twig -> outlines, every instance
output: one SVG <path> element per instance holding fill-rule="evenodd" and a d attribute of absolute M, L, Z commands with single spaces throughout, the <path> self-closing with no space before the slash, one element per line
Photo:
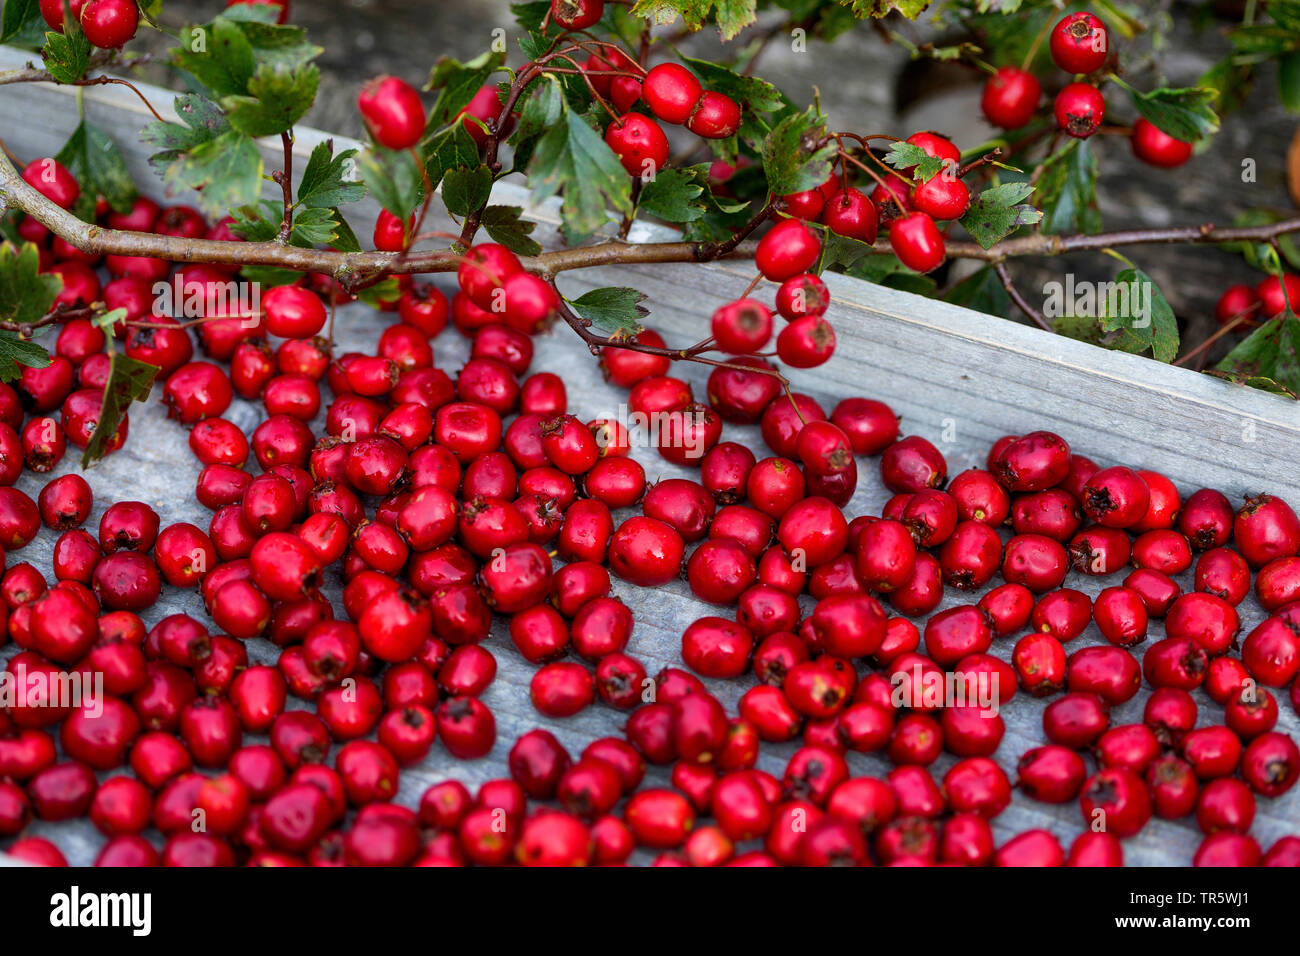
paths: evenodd
<path fill-rule="evenodd" d="M 1013 301 L 1023 312 L 1041 328 L 1050 332 L 1054 331 L 1051 325 L 1039 310 L 1035 309 L 1027 300 L 1015 285 L 1004 261 L 995 262 L 993 267 L 997 276 Z"/>
<path fill-rule="evenodd" d="M 278 241 L 282 244 L 288 243 L 292 233 L 294 203 L 293 199 L 292 178 L 292 148 L 293 142 L 290 132 L 281 132 L 284 159 L 282 170 L 275 173 L 272 178 L 282 187 L 283 197 L 283 216 L 278 235 Z"/>
<path fill-rule="evenodd" d="M 1184 365 L 1193 358 L 1206 352 L 1218 341 L 1241 325 L 1250 321 L 1252 310 L 1247 310 L 1233 317 L 1203 342 L 1172 362 L 1171 364 L 1177 366 Z"/>

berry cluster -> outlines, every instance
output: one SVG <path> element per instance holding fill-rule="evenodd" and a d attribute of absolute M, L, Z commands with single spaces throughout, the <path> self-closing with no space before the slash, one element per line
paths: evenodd
<path fill-rule="evenodd" d="M 1061 70 L 1074 75 L 1092 75 L 1104 68 L 1109 56 L 1109 39 L 1106 27 L 1094 14 L 1076 11 L 1063 17 L 1050 32 L 1049 47 L 1052 59 Z M 985 84 L 981 104 L 984 115 L 994 125 L 1008 130 L 1021 129 L 1035 117 L 1042 94 L 1042 85 L 1028 69 L 1005 66 L 996 70 Z M 1097 84 L 1086 81 L 1075 81 L 1064 86 L 1055 97 L 1053 112 L 1057 127 L 1071 137 L 1085 140 L 1098 132 L 1105 118 L 1105 100 Z M 1144 118 L 1139 118 L 1132 129 L 1130 140 L 1134 155 L 1148 164 L 1166 169 L 1181 166 L 1192 157 L 1193 145 L 1174 138 Z"/>
<path fill-rule="evenodd" d="M 139 22 L 139 10 L 135 0 L 66 0 L 68 9 L 91 44 L 102 49 L 117 49 L 123 46 L 135 36 Z M 51 29 L 60 33 L 64 31 L 65 0 L 39 0 L 39 9 L 42 16 Z"/>

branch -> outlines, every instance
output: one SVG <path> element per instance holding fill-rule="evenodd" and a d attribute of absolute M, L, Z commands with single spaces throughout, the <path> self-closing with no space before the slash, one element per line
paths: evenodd
<path fill-rule="evenodd" d="M 1016 305 L 1032 320 L 1041 328 L 1050 332 L 1055 331 L 1042 313 L 1031 305 L 1015 285 L 1004 261 L 997 261 L 993 267 L 995 272 L 1008 294 Z"/>
<path fill-rule="evenodd" d="M 273 174 L 273 180 L 282 187 L 283 199 L 283 216 L 277 239 L 280 244 L 287 244 L 292 234 L 292 216 L 294 205 L 292 183 L 292 150 L 293 140 L 288 132 L 281 132 L 283 151 L 283 169 Z"/>

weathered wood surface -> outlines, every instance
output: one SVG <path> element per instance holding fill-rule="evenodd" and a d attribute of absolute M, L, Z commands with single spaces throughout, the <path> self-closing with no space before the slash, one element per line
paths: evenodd
<path fill-rule="evenodd" d="M 1051 427 L 1097 461 L 1157 468 L 1175 479 L 1184 493 L 1211 484 L 1235 497 L 1267 489 L 1300 504 L 1300 409 L 1290 401 L 917 297 L 838 277 L 830 277 L 840 348 L 824 368 L 793 375 L 794 385 L 828 407 L 846 395 L 862 394 L 887 401 L 901 414 L 905 433 L 927 436 L 945 452 L 952 474 L 982 463 L 989 442 L 1003 434 Z M 527 699 L 532 668 L 514 650 L 499 620 L 488 643 L 500 665 L 498 677 L 484 697 L 498 718 L 498 744 L 488 758 L 473 762 L 452 761 L 438 746 L 421 767 L 404 771 L 399 801 L 412 806 L 430 783 L 453 775 L 471 784 L 504 775 L 506 753 L 517 735 L 536 726 L 550 728 L 575 755 L 594 737 L 620 734 L 625 714 L 600 706 L 568 721 L 541 717 Z M 191 499 L 198 466 L 186 445 L 184 428 L 167 421 L 157 400 L 133 408 L 128 446 L 86 474 L 97 496 L 90 527 L 114 499 L 134 498 L 152 503 L 166 523 L 188 520 L 205 528 L 210 515 Z M 714 307 L 744 290 L 751 276 L 747 263 L 612 269 L 566 274 L 560 284 L 571 298 L 589 287 L 633 285 L 649 294 L 650 322 L 672 343 L 695 342 Z M 680 632 L 691 619 L 717 610 L 694 599 L 682 581 L 646 592 L 616 583 L 616 591 L 637 613 L 630 653 L 644 660 L 650 673 L 679 662 Z M 23 158 L 49 154 L 71 133 L 71 92 L 42 86 L 0 96 L 0 135 Z M 538 339 L 534 367 L 563 373 L 574 413 L 587 419 L 615 413 L 626 394 L 605 384 L 577 338 L 562 327 Z M 85 90 L 89 118 L 117 134 L 139 184 L 160 188 L 133 133 L 151 118 L 129 92 L 110 87 Z M 1124 847 L 1130 864 L 1187 865 L 1200 837 L 1193 820 L 1155 821 Z M 1077 804 L 1054 807 L 1019 799 L 993 823 L 999 841 L 1032 826 L 1050 827 L 1066 846 L 1083 827 Z M 1021 751 L 1041 742 L 1041 702 L 1021 695 L 1004 712 L 1008 732 L 995 758 L 1010 774 Z M 1262 800 L 1253 833 L 1265 847 L 1284 834 L 1300 832 L 1300 787 L 1277 801 Z M 388 318 L 356 305 L 339 313 L 339 351 L 373 347 Z M 84 821 L 71 825 L 33 824 L 29 832 L 52 838 L 78 864 L 90 863 L 102 838 Z M 887 497 L 874 459 L 860 461 L 861 482 L 847 514 L 876 513 Z M 179 610 L 204 617 L 198 595 L 171 590 L 146 616 L 147 623 Z M 434 343 L 438 366 L 454 372 L 468 355 L 468 343 L 450 331 Z M 54 536 L 48 533 L 10 558 L 48 571 Z M 642 449 L 636 454 L 653 478 L 688 474 Z M 766 747 L 759 766 L 779 775 L 794 746 Z M 854 774 L 884 775 L 889 765 L 879 757 L 849 755 Z M 261 408 L 237 399 L 227 416 L 247 429 L 257 422 Z M 1145 692 L 1113 713 L 1114 725 L 1140 721 Z M 543 223 L 541 241 L 553 248 L 555 211 L 548 206 L 528 212 Z M 748 684 L 716 681 L 712 688 L 730 709 Z M 368 201 L 351 219 L 359 235 L 369 235 L 376 209 Z M 322 134 L 302 129 L 297 137 L 297 170 Z M 677 370 L 702 395 L 707 369 L 684 364 Z M 1118 578 L 1095 580 L 1071 574 L 1069 584 L 1093 594 Z M 1221 722 L 1221 710 L 1198 691 L 1202 724 Z M 761 448 L 757 428 L 728 428 L 728 437 Z M 527 204 L 526 194 L 508 183 L 499 187 L 498 200 Z M 255 661 L 274 662 L 274 648 L 253 640 L 249 654 Z M 1300 721 L 1284 701 L 1280 729 L 1300 734 Z M 1263 617 L 1250 599 L 1243 606 L 1243 634 Z M 948 593 L 942 608 L 973 601 L 976 596 Z M 43 482 L 27 474 L 19 486 L 34 496 Z M 999 641 L 992 653 L 1008 659 L 1015 638 Z M 637 227 L 636 241 L 664 235 L 655 227 Z M 1069 649 L 1102 641 L 1092 629 Z M 954 762 L 947 754 L 932 768 L 938 778 Z M 23 59 L 0 49 L 0 69 Z M 268 170 L 277 162 L 278 143 L 267 145 Z M 666 785 L 667 773 L 652 768 L 648 781 Z M 147 91 L 159 108 L 171 98 L 161 91 Z M 1160 623 L 1152 623 L 1152 641 L 1162 636 Z M 451 277 L 435 279 L 450 290 Z"/>

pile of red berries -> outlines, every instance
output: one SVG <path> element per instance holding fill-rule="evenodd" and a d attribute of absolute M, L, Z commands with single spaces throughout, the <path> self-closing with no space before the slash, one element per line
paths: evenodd
<path fill-rule="evenodd" d="M 1112 865 L 1151 818 L 1194 817 L 1205 837 L 1194 862 L 1209 865 L 1300 865 L 1300 837 L 1283 837 L 1265 853 L 1249 833 L 1259 802 L 1287 794 L 1300 775 L 1300 751 L 1277 726 L 1284 691 L 1300 707 L 1300 519 L 1280 497 L 1256 495 L 1237 508 L 1211 488 L 1186 496 L 1161 473 L 1094 463 L 1045 430 L 998 439 L 984 464 L 949 478 L 946 457 L 879 401 L 848 397 L 828 412 L 810 395 L 783 392 L 763 353 L 775 333 L 772 309 L 750 297 L 726 304 L 712 318 L 713 345 L 735 357 L 715 367 L 699 400 L 665 353 L 608 345 L 600 363 L 634 415 L 655 423 L 653 446 L 665 462 L 699 471 L 651 483 L 625 421 L 574 417 L 561 376 L 531 369 L 535 342 L 562 307 L 556 291 L 503 246 L 479 243 L 464 256 L 454 296 L 405 279 L 374 352 L 332 353 L 324 297 L 344 297 L 327 276 L 267 290 L 258 311 L 220 294 L 231 275 L 221 268 L 80 253 L 27 219 L 18 227 L 64 284 L 59 303 L 125 308 L 124 352 L 162 368 L 162 397 L 202 468 L 193 494 L 213 514 L 207 528 L 169 523 L 142 501 L 112 502 L 91 532 L 92 489 L 78 474 L 54 477 L 33 500 L 13 485 L 25 471 L 48 472 L 93 430 L 107 373 L 106 335 L 86 318 L 65 322 L 50 366 L 0 388 L 0 640 L 16 644 L 1 673 L 15 691 L 0 704 L 0 832 L 6 852 L 40 864 L 64 861 L 54 842 L 22 835 L 29 821 L 88 818 L 105 837 L 98 865 L 310 865 L 621 864 L 643 847 L 663 865 L 883 864 Z M 911 203 L 925 222 L 953 217 L 963 195 L 947 181 L 877 198 L 839 188 L 786 197 L 784 218 L 760 239 L 755 260 L 785 321 L 775 351 L 786 366 L 816 367 L 835 349 L 812 218 L 867 241 L 883 207 Z M 561 720 L 598 706 L 627 712 L 625 730 L 572 754 L 544 728 L 509 743 L 508 776 L 470 791 L 454 779 L 428 788 L 415 809 L 395 803 L 404 766 L 485 758 L 497 745 L 496 719 L 481 697 L 497 675 L 494 617 L 535 672 L 528 690 L 538 713 Z M 683 577 L 694 596 L 718 608 L 681 634 L 681 664 L 651 675 L 637 653 L 634 611 L 614 594 L 614 580 L 654 588 Z M 1048 830 L 1029 830 L 997 846 L 990 824 L 1018 790 L 1029 800 L 1080 805 L 1082 831 L 1067 851 Z M 209 227 L 195 210 L 139 199 L 128 213 L 99 212 L 112 228 L 234 241 L 228 220 Z M 401 82 L 387 77 L 363 93 L 361 109 L 377 140 L 409 145 L 422 135 Z M 1043 712 L 1043 742 L 1001 767 L 1002 709 L 1020 693 L 1052 700 Z M 862 457 L 875 456 L 890 497 L 878 515 L 846 516 Z M 189 330 L 152 312 L 156 281 L 203 305 L 197 362 Z M 64 207 L 77 201 L 77 181 L 53 160 L 34 161 L 24 177 Z M 164 587 L 198 589 L 211 621 L 177 613 L 145 624 Z M 451 323 L 473 346 L 455 379 L 436 366 L 432 342 Z M 656 116 L 698 117 L 663 92 L 684 78 L 650 71 L 642 90 Z M 103 679 L 104 697 L 75 703 L 41 694 L 64 674 Z M 31 563 L 10 561 L 45 525 L 56 533 L 51 581 Z M 262 404 L 263 418 L 249 433 L 223 417 L 236 397 Z M 894 766 L 884 779 L 853 774 L 848 754 L 881 754 Z M 404 248 L 412 225 L 388 216 L 376 228 L 376 245 Z M 756 768 L 762 748 L 796 743 L 780 778 Z M 725 424 L 756 424 L 769 455 L 723 437 Z M 1111 725 L 1112 710 L 1137 696 L 1149 684 L 1141 723 Z M 1238 644 L 1241 605 L 1251 594 L 1269 616 Z M 747 681 L 733 715 L 706 681 Z M 919 133 L 911 142 L 954 162 L 946 139 Z M 1121 577 L 1090 598 L 1071 577 Z M 668 768 L 669 786 L 641 787 L 649 764 Z M 250 661 L 249 640 L 274 648 L 274 665 Z M 628 345 L 664 348 L 663 338 L 647 329 Z M 945 751 L 957 759 L 938 780 L 930 769 Z M 341 581 L 341 615 L 322 589 Z M 1105 641 L 1079 641 L 1091 624 Z"/>

